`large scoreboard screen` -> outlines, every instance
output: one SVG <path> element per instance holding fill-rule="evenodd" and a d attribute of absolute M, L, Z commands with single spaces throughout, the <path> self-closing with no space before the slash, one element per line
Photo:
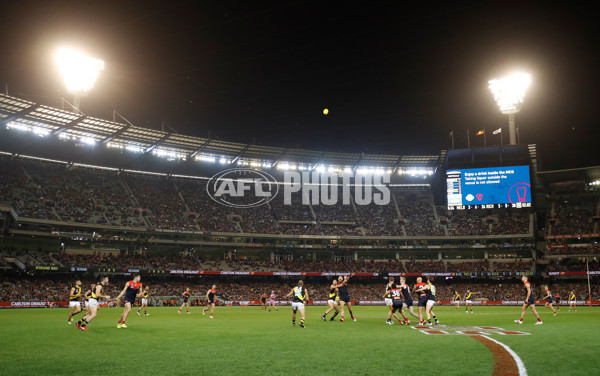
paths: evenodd
<path fill-rule="evenodd" d="M 448 170 L 446 174 L 448 210 L 475 209 L 502 208 L 530 208 L 532 200 L 529 165 L 519 166 Z"/>

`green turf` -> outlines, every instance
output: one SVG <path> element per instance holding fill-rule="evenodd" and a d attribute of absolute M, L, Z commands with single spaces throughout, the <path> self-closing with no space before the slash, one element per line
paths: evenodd
<path fill-rule="evenodd" d="M 55 375 L 66 374 L 105 375 L 137 374 L 196 375 L 316 375 L 341 373 L 351 375 L 423 374 L 438 375 L 490 375 L 493 368 L 493 357 L 484 345 L 466 336 L 425 335 L 416 330 L 397 325 L 389 326 L 384 323 L 385 307 L 354 307 L 359 322 L 324 322 L 319 318 L 325 308 L 309 306 L 307 310 L 307 325 L 305 329 L 291 326 L 291 308 L 282 306 L 278 312 L 265 312 L 256 307 L 217 307 L 214 320 L 202 315 L 200 308 L 191 308 L 192 315 L 177 314 L 177 308 L 150 308 L 151 317 L 130 316 L 127 329 L 117 329 L 116 324 L 122 308 L 102 308 L 85 333 L 66 323 L 67 309 L 22 309 L 0 310 L 0 375 Z M 490 335 L 509 346 L 521 357 L 530 375 L 596 375 L 600 366 L 600 353 L 598 346 L 600 309 L 579 307 L 577 313 L 564 310 L 554 318 L 548 309 L 538 307 L 545 325 L 535 327 L 533 316 L 528 313 L 522 326 L 512 323 L 520 314 L 520 307 L 475 307 L 475 314 L 465 314 L 464 310 L 455 311 L 453 307 L 436 307 L 437 313 L 443 325 L 486 325 L 533 333 L 527 336 Z"/>

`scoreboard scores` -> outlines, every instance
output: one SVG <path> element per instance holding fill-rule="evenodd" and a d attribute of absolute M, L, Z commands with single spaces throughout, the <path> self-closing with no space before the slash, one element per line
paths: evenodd
<path fill-rule="evenodd" d="M 446 174 L 448 210 L 481 209 L 506 208 L 531 208 L 531 190 L 529 166 L 517 166 L 486 168 L 448 170 Z"/>

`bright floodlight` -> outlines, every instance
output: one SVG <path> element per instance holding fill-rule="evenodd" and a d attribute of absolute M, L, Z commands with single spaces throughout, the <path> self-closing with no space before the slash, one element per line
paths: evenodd
<path fill-rule="evenodd" d="M 530 75 L 520 73 L 501 79 L 497 79 L 489 81 L 489 86 L 499 106 L 502 113 L 507 114 L 513 114 L 520 111 L 524 98 L 526 89 L 527 89 L 531 81 Z"/>
<path fill-rule="evenodd" d="M 520 111 L 523 104 L 525 93 L 531 81 L 529 74 L 518 73 L 502 79 L 489 80 L 489 87 L 492 92 L 501 112 L 505 114 L 509 115 L 509 128 L 510 144 L 512 145 L 517 144 L 515 117 L 514 115 Z"/>
<path fill-rule="evenodd" d="M 66 83 L 67 90 L 78 95 L 84 95 L 91 90 L 97 78 L 100 71 L 104 69 L 104 62 L 100 60 L 89 57 L 79 52 L 68 49 L 60 49 L 55 56 L 61 73 Z"/>

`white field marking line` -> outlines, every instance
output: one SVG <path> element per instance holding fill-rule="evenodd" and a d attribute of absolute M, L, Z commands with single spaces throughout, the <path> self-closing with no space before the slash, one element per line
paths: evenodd
<path fill-rule="evenodd" d="M 520 357 L 508 346 L 499 341 L 496 340 L 492 338 L 487 335 L 484 335 L 484 337 L 496 343 L 504 348 L 512 357 L 515 361 L 519 370 L 519 375 L 522 376 L 527 376 L 527 371 L 525 367 L 524 363 Z"/>

